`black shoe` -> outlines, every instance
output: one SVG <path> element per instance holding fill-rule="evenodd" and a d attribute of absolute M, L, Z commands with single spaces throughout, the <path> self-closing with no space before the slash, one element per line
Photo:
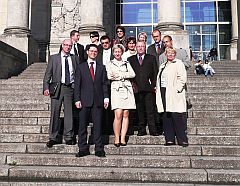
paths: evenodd
<path fill-rule="evenodd" d="M 128 144 L 124 143 L 120 143 L 121 146 L 126 146 Z"/>
<path fill-rule="evenodd" d="M 177 144 L 180 146 L 184 147 L 188 147 L 189 145 L 190 144 L 183 142 L 185 143 Z"/>
<path fill-rule="evenodd" d="M 149 134 L 152 136 L 158 136 L 160 135 L 156 132 L 152 133 Z"/>
<path fill-rule="evenodd" d="M 91 154 L 90 153 L 89 151 L 80 151 L 74 156 L 79 157 L 83 157 Z"/>
<path fill-rule="evenodd" d="M 66 145 L 75 145 L 76 143 L 76 141 L 74 140 L 68 140 L 67 142 L 66 140 Z"/>
<path fill-rule="evenodd" d="M 170 146 L 175 145 L 175 142 L 167 142 L 163 145 L 166 146 Z"/>
<path fill-rule="evenodd" d="M 120 147 L 121 144 L 119 143 L 114 143 L 115 148 L 116 147 Z"/>
<path fill-rule="evenodd" d="M 49 140 L 46 144 L 47 147 L 50 148 L 54 146 L 52 145 L 60 144 L 62 143 L 57 141 L 51 140 Z"/>
<path fill-rule="evenodd" d="M 148 134 L 145 132 L 138 132 L 137 136 L 144 136 Z"/>
<path fill-rule="evenodd" d="M 103 150 L 99 151 L 97 151 L 95 152 L 95 156 L 100 157 L 106 157 L 105 151 Z"/>

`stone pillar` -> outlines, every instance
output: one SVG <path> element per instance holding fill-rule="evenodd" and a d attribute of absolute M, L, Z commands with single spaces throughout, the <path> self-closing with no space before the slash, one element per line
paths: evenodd
<path fill-rule="evenodd" d="M 240 3 L 238 0 L 237 5 L 238 19 L 238 37 L 240 34 Z M 237 59 L 240 60 L 240 39 L 238 39 L 237 44 Z"/>
<path fill-rule="evenodd" d="M 173 43 L 174 47 L 178 48 L 182 48 L 187 50 L 189 53 L 189 37 L 187 31 L 183 30 L 182 31 L 183 27 L 181 21 L 181 4 L 180 0 L 158 0 L 158 24 L 156 28 L 157 28 L 162 32 L 162 36 L 166 35 L 170 35 L 173 39 Z"/>
<path fill-rule="evenodd" d="M 181 18 L 181 11 L 180 0 L 158 0 L 158 28 L 161 30 L 170 30 L 168 29 L 175 30 L 180 30 L 182 29 Z"/>
<path fill-rule="evenodd" d="M 88 44 L 90 41 L 89 36 L 89 32 L 94 31 L 98 31 L 101 38 L 101 35 L 105 34 L 104 28 L 103 25 L 103 0 L 91 0 L 91 2 L 88 0 L 81 0 L 81 13 L 80 11 L 81 17 L 81 23 L 79 29 L 81 37 L 81 43 L 86 44 Z"/>
<path fill-rule="evenodd" d="M 237 0 L 231 0 L 231 6 L 232 22 L 232 36 L 230 50 L 231 60 L 237 60 L 237 48 L 238 32 L 238 22 L 237 5 Z"/>
<path fill-rule="evenodd" d="M 7 22 L 7 26 L 5 30 L 4 31 L 5 34 L 19 34 L 30 33 L 29 26 L 29 5 L 30 1 L 28 0 L 8 0 Z"/>

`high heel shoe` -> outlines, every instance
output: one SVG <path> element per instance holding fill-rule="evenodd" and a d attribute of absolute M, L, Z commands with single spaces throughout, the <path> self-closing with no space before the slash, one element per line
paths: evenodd
<path fill-rule="evenodd" d="M 126 146 L 127 145 L 126 142 L 122 143 L 121 141 L 120 145 L 122 146 Z"/>
<path fill-rule="evenodd" d="M 120 147 L 121 143 L 114 143 L 115 148 L 116 147 Z"/>

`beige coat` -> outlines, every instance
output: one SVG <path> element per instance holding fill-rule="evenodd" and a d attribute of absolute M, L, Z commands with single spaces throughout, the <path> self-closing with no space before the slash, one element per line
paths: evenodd
<path fill-rule="evenodd" d="M 112 110 L 119 108 L 122 109 L 135 109 L 136 107 L 134 95 L 132 87 L 132 85 L 129 79 L 135 77 L 135 73 L 130 64 L 128 61 L 117 62 L 115 59 L 106 64 L 107 76 L 111 81 L 111 104 Z M 113 74 L 115 77 L 117 78 L 113 78 Z"/>
<path fill-rule="evenodd" d="M 166 70 L 167 79 L 166 92 L 166 111 L 169 112 L 174 112 L 181 113 L 186 112 L 186 105 L 185 88 L 185 84 L 187 80 L 187 74 L 184 65 L 181 60 L 175 58 L 173 62 L 168 65 L 164 70 Z M 161 71 L 164 67 L 166 63 L 166 62 L 162 64 L 161 64 L 159 68 L 159 72 L 157 78 L 156 102 L 158 111 L 159 113 L 164 112 L 161 95 L 160 88 L 160 78 L 159 76 Z"/>

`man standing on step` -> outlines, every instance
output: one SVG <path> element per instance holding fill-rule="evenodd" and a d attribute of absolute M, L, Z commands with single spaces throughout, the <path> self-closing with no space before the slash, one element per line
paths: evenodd
<path fill-rule="evenodd" d="M 89 144 L 87 138 L 88 135 L 87 130 L 87 126 L 89 122 L 91 116 L 92 116 L 93 126 L 93 141 L 95 145 L 95 156 L 101 157 L 105 157 L 105 153 L 102 140 L 101 130 L 102 122 L 103 108 L 107 109 L 109 104 L 108 87 L 108 82 L 105 67 L 101 64 L 96 61 L 96 58 L 98 54 L 98 46 L 94 44 L 90 44 L 87 49 L 88 58 L 87 61 L 78 65 L 76 72 L 74 96 L 75 105 L 79 110 L 79 124 L 78 141 L 79 151 L 76 155 L 76 157 L 81 157 L 86 156 L 90 154 L 89 149 Z"/>
<path fill-rule="evenodd" d="M 137 110 L 138 114 L 139 122 L 138 136 L 142 136 L 146 135 L 145 114 L 146 112 L 147 121 L 150 135 L 154 136 L 158 136 L 159 135 L 156 129 L 155 122 L 155 115 L 156 109 L 155 97 L 156 79 L 158 71 L 157 64 L 156 60 L 154 56 L 149 54 L 146 54 L 146 43 L 142 41 L 138 41 L 136 45 L 137 54 L 130 57 L 128 59 L 136 75 L 132 82 L 134 86 L 135 90 L 135 97 Z"/>
<path fill-rule="evenodd" d="M 64 132 L 63 130 L 64 139 L 67 145 L 76 145 L 76 140 L 74 136 L 73 123 L 73 104 L 74 78 L 75 72 L 77 65 L 79 62 L 79 58 L 75 55 L 70 54 L 71 49 L 73 44 L 71 39 L 65 39 L 62 44 L 62 50 L 60 53 L 50 56 L 49 60 L 43 81 L 43 93 L 46 97 L 50 95 L 51 99 L 51 115 L 49 129 L 49 140 L 46 144 L 50 149 L 53 145 L 62 143 L 62 137 L 60 133 L 61 124 L 60 123 L 60 114 L 62 102 L 64 106 Z"/>

